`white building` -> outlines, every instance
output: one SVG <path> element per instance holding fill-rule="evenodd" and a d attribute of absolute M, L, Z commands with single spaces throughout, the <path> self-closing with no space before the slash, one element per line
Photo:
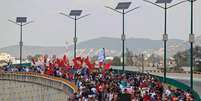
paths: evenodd
<path fill-rule="evenodd" d="M 7 61 L 11 60 L 11 55 L 7 53 L 0 53 L 0 61 L 4 61 L 9 62 Z"/>
<path fill-rule="evenodd" d="M 15 60 L 15 57 L 11 57 L 11 55 L 7 53 L 0 53 L 0 66 L 6 65 L 8 63 L 6 62 L 13 61 Z"/>

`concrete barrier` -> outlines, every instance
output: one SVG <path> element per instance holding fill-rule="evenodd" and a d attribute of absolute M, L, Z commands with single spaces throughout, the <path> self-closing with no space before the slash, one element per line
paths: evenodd
<path fill-rule="evenodd" d="M 43 85 L 45 87 L 53 88 L 59 90 L 59 91 L 64 93 L 68 96 L 75 92 L 77 92 L 77 87 L 72 83 L 67 80 L 66 80 L 62 78 L 55 77 L 43 74 L 33 73 L 27 72 L 29 73 L 25 72 L 19 72 L 15 73 L 0 73 L 0 80 L 13 81 L 25 82 L 33 84 L 34 82 L 34 84 Z M 27 101 L 37 101 L 35 100 L 30 100 L 30 99 Z M 49 101 L 47 100 L 41 100 L 44 101 Z M 66 99 L 66 97 L 64 101 L 68 100 Z M 49 98 L 47 97 L 42 97 L 45 98 Z M 8 101 L 10 100 L 6 100 L 4 101 Z M 4 93 L 2 92 L 0 92 L 0 93 Z M 58 98 L 59 100 L 59 97 Z"/>

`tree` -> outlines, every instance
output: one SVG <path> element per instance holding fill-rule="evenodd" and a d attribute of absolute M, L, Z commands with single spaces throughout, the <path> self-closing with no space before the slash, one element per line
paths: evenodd
<path fill-rule="evenodd" d="M 159 55 L 153 54 L 150 56 L 149 56 L 147 60 L 149 64 L 150 63 L 152 67 L 153 65 L 153 67 L 160 63 L 161 57 Z"/>
<path fill-rule="evenodd" d="M 178 52 L 175 56 L 174 54 L 174 57 L 176 61 L 177 67 L 188 66 L 190 66 L 190 55 L 189 51 L 190 53 L 189 49 L 182 52 Z M 201 46 L 197 46 L 194 48 L 193 55 L 194 61 L 193 59 L 194 63 L 193 61 L 194 64 L 193 64 L 195 72 L 196 71 L 201 71 Z"/>
<path fill-rule="evenodd" d="M 32 61 L 33 56 L 32 55 L 28 55 L 27 58 L 28 61 Z"/>
<path fill-rule="evenodd" d="M 112 64 L 114 66 L 120 66 L 121 64 L 121 59 L 119 57 L 115 56 L 113 59 Z"/>
<path fill-rule="evenodd" d="M 126 65 L 132 66 L 134 64 L 133 59 L 133 53 L 131 51 L 130 52 L 128 48 L 126 48 L 126 54 L 125 52 L 126 60 Z"/>
<path fill-rule="evenodd" d="M 195 67 L 195 71 L 200 71 L 201 73 L 201 46 L 196 46 L 194 50 L 194 61 Z"/>
<path fill-rule="evenodd" d="M 189 66 L 189 57 L 190 59 L 189 55 L 189 51 L 185 51 L 183 52 L 179 52 L 174 56 L 177 66 L 177 67 L 188 66 Z"/>

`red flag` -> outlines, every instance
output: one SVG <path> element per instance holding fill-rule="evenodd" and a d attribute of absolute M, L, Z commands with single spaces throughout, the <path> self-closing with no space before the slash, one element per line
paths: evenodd
<path fill-rule="evenodd" d="M 66 55 L 64 55 L 63 58 L 63 63 L 64 61 L 63 66 L 66 67 L 64 66 L 69 66 L 69 61 Z"/>
<path fill-rule="evenodd" d="M 83 63 L 83 59 L 81 57 L 77 57 L 73 59 L 74 67 L 76 68 L 80 68 L 81 67 Z"/>
<path fill-rule="evenodd" d="M 112 63 L 112 61 L 111 61 L 107 64 L 105 64 L 104 69 L 105 70 L 109 70 Z"/>
<path fill-rule="evenodd" d="M 65 63 L 62 58 L 60 61 L 60 67 L 64 67 L 65 65 Z"/>
<path fill-rule="evenodd" d="M 64 67 L 64 64 L 63 59 L 61 59 L 57 58 L 55 62 L 55 64 L 56 64 L 60 67 Z"/>
<path fill-rule="evenodd" d="M 63 59 L 64 63 L 67 64 L 67 56 L 65 55 L 64 54 Z"/>
<path fill-rule="evenodd" d="M 57 58 L 56 61 L 54 58 L 53 62 L 53 66 L 57 66 L 62 67 L 62 64 L 61 59 Z"/>
<path fill-rule="evenodd" d="M 88 56 L 85 60 L 86 65 L 87 65 L 90 70 L 94 68 L 95 66 L 95 64 L 91 64 L 90 59 L 89 61 L 89 57 Z"/>
<path fill-rule="evenodd" d="M 57 58 L 55 63 L 59 66 L 60 66 L 60 60 Z"/>
<path fill-rule="evenodd" d="M 67 71 L 69 71 L 71 67 L 68 65 L 69 66 L 65 66 L 64 70 Z"/>
<path fill-rule="evenodd" d="M 54 68 L 57 64 L 57 59 L 53 59 L 52 61 L 52 65 Z"/>

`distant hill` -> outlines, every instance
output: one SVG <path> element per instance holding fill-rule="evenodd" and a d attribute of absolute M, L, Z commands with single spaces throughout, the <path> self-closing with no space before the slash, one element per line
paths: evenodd
<path fill-rule="evenodd" d="M 122 42 L 121 40 L 117 38 L 101 37 L 102 38 L 98 38 L 89 40 L 82 42 L 79 43 L 78 46 L 80 48 L 108 48 L 112 50 L 119 50 L 119 52 L 122 48 L 121 45 L 122 47 Z M 130 49 L 146 49 L 151 48 L 156 49 L 161 47 L 162 46 L 161 41 L 157 40 L 144 39 L 140 38 L 128 38 L 125 42 L 125 47 L 128 47 Z"/>
<path fill-rule="evenodd" d="M 162 47 L 163 49 L 163 41 L 161 40 L 155 40 L 140 38 L 128 38 L 125 43 L 125 48 L 127 48 L 137 54 L 145 51 L 149 53 L 153 53 L 160 54 L 160 55 L 164 52 L 162 50 L 162 53 L 160 51 Z M 101 37 L 102 38 L 98 38 L 85 41 L 78 44 L 78 48 L 103 48 L 103 47 L 111 50 L 115 50 L 121 52 L 122 48 L 122 42 L 121 40 L 117 38 Z M 179 51 L 182 51 L 186 49 L 187 47 L 187 45 L 184 40 L 173 39 L 169 39 L 167 45 L 167 49 L 169 53 L 168 56 L 172 56 L 173 55 Z M 74 46 L 69 46 L 72 47 Z"/>
<path fill-rule="evenodd" d="M 160 55 L 163 54 L 163 41 L 161 40 L 155 40 L 139 38 L 129 38 L 126 40 L 125 47 L 130 49 L 131 50 L 135 53 L 143 53 L 141 52 L 155 53 Z M 106 48 L 113 51 L 116 51 L 116 53 L 119 53 L 115 55 L 120 55 L 122 47 L 122 41 L 118 38 L 101 37 L 99 38 L 93 39 L 81 42 L 79 42 L 77 46 L 79 50 L 80 49 L 87 49 L 102 48 Z M 23 46 L 23 56 L 25 57 L 29 55 L 41 54 L 45 54 L 61 56 L 62 55 L 67 51 L 65 47 L 52 47 L 34 46 Z M 185 41 L 176 39 L 170 39 L 169 38 L 167 47 L 168 51 L 168 55 L 171 56 L 176 53 L 176 52 L 185 50 L 187 46 Z M 5 48 L 0 48 L 0 52 L 6 52 L 12 55 L 13 56 L 18 57 L 19 51 L 19 46 L 17 45 L 12 45 L 14 46 L 3 47 Z M 73 45 L 72 45 L 68 47 L 72 50 L 73 49 Z"/>
<path fill-rule="evenodd" d="M 118 38 L 100 37 L 102 38 L 98 38 L 85 41 L 81 42 L 78 44 L 78 48 L 107 48 L 114 50 L 120 50 L 122 49 L 121 44 L 122 46 L 122 41 Z M 155 40 L 140 38 L 128 38 L 125 42 L 125 47 L 126 47 L 133 50 L 138 49 L 158 49 L 162 47 L 163 45 L 163 44 L 162 40 Z M 175 44 L 180 44 L 185 42 L 182 40 L 175 39 L 171 39 L 167 41 L 169 42 L 167 43 L 172 44 L 172 43 Z M 73 47 L 72 45 L 71 47 Z"/>

